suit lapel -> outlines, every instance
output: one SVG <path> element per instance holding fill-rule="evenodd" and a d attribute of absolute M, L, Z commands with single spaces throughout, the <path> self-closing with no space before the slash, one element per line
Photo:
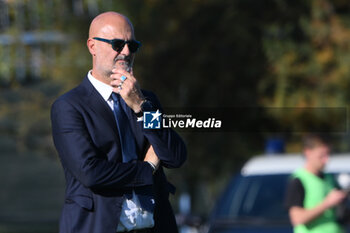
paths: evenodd
<path fill-rule="evenodd" d="M 109 124 L 111 129 L 118 135 L 117 127 L 115 119 L 112 111 L 106 102 L 103 98 L 97 91 L 90 82 L 86 76 L 81 85 L 85 88 L 87 94 L 85 99 L 87 107 L 98 115 L 99 115 Z"/>

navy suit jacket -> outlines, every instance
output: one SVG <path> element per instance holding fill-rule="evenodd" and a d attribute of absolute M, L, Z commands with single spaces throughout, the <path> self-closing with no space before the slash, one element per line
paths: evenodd
<path fill-rule="evenodd" d="M 116 122 L 112 110 L 86 77 L 80 85 L 60 97 L 53 103 L 51 111 L 52 131 L 54 143 L 59 155 L 64 171 L 66 182 L 65 201 L 60 220 L 60 233 L 115 233 L 116 231 L 125 194 L 135 191 L 147 189 L 152 190 L 155 200 L 154 218 L 155 222 L 155 232 L 178 232 L 173 212 L 168 199 L 169 193 L 176 189 L 167 181 L 162 167 L 173 168 L 181 167 L 186 158 L 186 147 L 181 138 L 172 129 L 143 129 L 142 122 L 137 122 L 136 116 L 128 106 L 122 101 L 136 139 L 139 161 L 131 163 L 122 163 L 121 147 Z M 155 152 L 161 161 L 161 166 L 153 176 L 153 168 L 147 163 L 143 161 L 146 151 L 149 145 L 153 146 Z M 150 99 L 153 104 L 160 108 L 159 102 L 152 92 L 143 91 L 146 98 Z"/>

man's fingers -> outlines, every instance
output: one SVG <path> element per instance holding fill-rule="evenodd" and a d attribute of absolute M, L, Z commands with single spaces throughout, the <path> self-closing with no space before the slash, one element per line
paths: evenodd
<path fill-rule="evenodd" d="M 124 70 L 120 69 L 114 69 L 112 70 L 113 74 L 112 73 L 111 77 L 121 78 L 119 77 L 125 76 L 127 79 L 136 80 L 134 76 L 133 77 L 133 73 L 132 69 L 130 73 Z"/>
<path fill-rule="evenodd" d="M 160 161 L 158 157 L 154 151 L 152 146 L 151 145 L 148 149 L 144 159 L 144 161 L 147 161 L 152 162 L 157 168 L 159 165 Z"/>
<path fill-rule="evenodd" d="M 131 81 L 125 76 L 123 76 L 111 75 L 112 82 L 111 80 L 110 85 L 114 87 L 115 87 L 119 85 L 125 85 L 123 84 L 128 83 Z M 131 82 L 133 82 L 132 80 Z"/>
<path fill-rule="evenodd" d="M 140 110 L 140 104 L 144 98 L 137 82 L 137 81 L 134 76 L 126 71 L 119 69 L 114 69 L 111 71 L 115 73 L 110 75 L 110 76 L 112 80 L 110 84 L 113 88 L 113 92 L 120 94 L 120 95 L 128 106 L 134 110 L 134 112 L 139 112 Z"/>

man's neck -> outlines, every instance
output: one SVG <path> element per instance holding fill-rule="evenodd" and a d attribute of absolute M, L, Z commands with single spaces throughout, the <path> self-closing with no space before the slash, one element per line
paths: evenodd
<path fill-rule="evenodd" d="M 322 171 L 317 169 L 313 167 L 308 164 L 306 164 L 304 168 L 309 172 L 317 176 L 318 176 L 320 175 Z"/>

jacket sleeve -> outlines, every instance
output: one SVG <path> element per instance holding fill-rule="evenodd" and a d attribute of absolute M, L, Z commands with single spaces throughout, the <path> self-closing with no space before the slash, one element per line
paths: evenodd
<path fill-rule="evenodd" d="M 181 166 L 185 162 L 187 155 L 187 150 L 185 144 L 181 138 L 173 129 L 169 128 L 163 128 L 161 129 L 143 129 L 144 134 L 147 139 L 152 146 L 155 152 L 161 161 L 161 163 L 164 167 L 171 168 L 177 168 Z M 159 108 L 162 113 L 162 108 L 158 99 L 154 94 L 150 92 L 145 93 L 147 99 L 149 99 L 155 106 L 158 110 Z"/>
<path fill-rule="evenodd" d="M 87 129 L 87 127 L 82 115 L 76 107 L 65 99 L 59 99 L 52 105 L 51 112 L 52 133 L 55 146 L 59 154 L 63 167 L 68 170 L 71 174 L 85 186 L 92 189 L 102 189 L 107 188 L 118 189 L 141 186 L 153 184 L 152 173 L 153 169 L 148 163 L 141 161 L 133 163 L 124 163 L 108 161 L 107 156 L 97 149 L 92 141 Z"/>

